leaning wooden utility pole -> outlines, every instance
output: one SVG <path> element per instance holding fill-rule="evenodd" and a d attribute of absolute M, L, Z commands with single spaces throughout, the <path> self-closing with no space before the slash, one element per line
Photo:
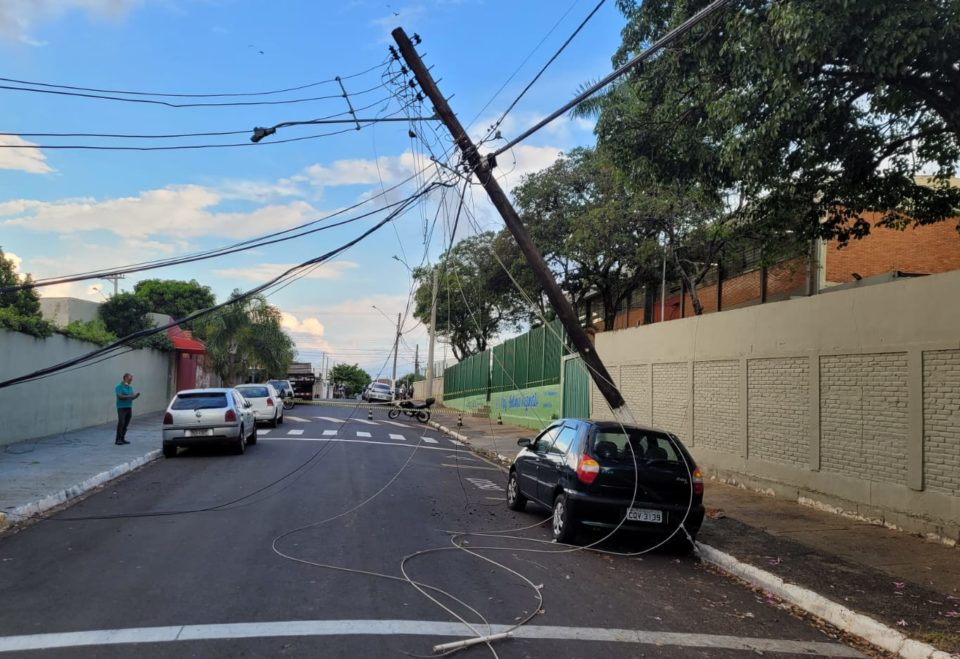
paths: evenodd
<path fill-rule="evenodd" d="M 482 157 L 442 95 L 411 41 L 402 28 L 396 28 L 392 34 L 407 65 L 415 76 L 422 90 L 433 104 L 436 114 L 447 127 L 461 152 L 487 193 L 517 242 L 538 282 L 543 288 L 573 344 L 583 359 L 598 389 L 612 409 L 616 418 L 628 422 L 633 421 L 622 396 L 614 384 L 602 361 L 597 354 L 572 305 L 563 293 L 507 196 L 493 175 L 494 161 Z"/>

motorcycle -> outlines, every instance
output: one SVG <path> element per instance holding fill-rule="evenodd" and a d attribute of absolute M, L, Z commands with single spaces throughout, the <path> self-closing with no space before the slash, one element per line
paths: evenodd
<path fill-rule="evenodd" d="M 411 417 L 415 418 L 422 423 L 428 422 L 431 417 L 430 407 L 434 404 L 435 398 L 431 397 L 423 401 L 404 400 L 396 403 L 388 412 L 389 419 L 396 419 L 401 413 Z"/>
<path fill-rule="evenodd" d="M 283 406 L 284 410 L 289 410 L 294 409 L 295 405 L 295 399 L 293 395 L 283 397 Z"/>

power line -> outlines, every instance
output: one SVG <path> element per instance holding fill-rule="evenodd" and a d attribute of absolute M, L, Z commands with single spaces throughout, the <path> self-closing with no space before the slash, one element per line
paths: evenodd
<path fill-rule="evenodd" d="M 547 69 L 559 56 L 599 10 L 607 0 L 600 0 L 594 8 L 543 66 L 490 128 L 487 134 L 487 137 L 495 132 L 507 116 L 519 102 L 530 88 L 535 84 Z"/>
<path fill-rule="evenodd" d="M 282 89 L 254 92 L 186 93 L 153 92 L 107 89 L 76 86 L 31 81 L 0 77 L 0 82 L 76 91 L 111 94 L 176 98 L 211 98 L 234 97 L 249 97 L 273 95 L 297 91 L 335 82 L 337 78 L 333 78 Z M 383 67 L 383 62 L 360 72 L 340 77 L 342 79 L 348 79 L 361 76 Z"/>
<path fill-rule="evenodd" d="M 328 100 L 342 98 L 342 94 L 338 94 L 290 99 L 262 101 L 239 101 L 208 103 L 177 103 L 152 99 L 140 98 L 126 98 L 119 96 L 57 90 L 53 89 L 41 89 L 12 85 L 0 85 L 0 90 L 28 92 L 43 94 L 120 102 L 156 105 L 177 109 L 205 107 L 240 107 L 274 105 L 285 105 Z M 373 92 L 385 85 L 381 83 L 373 87 L 353 93 L 354 97 Z"/>
<path fill-rule="evenodd" d="M 448 185 L 442 182 L 434 182 L 426 185 L 405 200 L 404 204 L 389 214 L 379 222 L 348 242 L 320 256 L 292 267 L 264 283 L 224 302 L 192 313 L 182 319 L 127 335 L 108 345 L 81 356 L 13 378 L 0 382 L 0 389 L 19 384 L 51 376 L 61 371 L 102 358 L 128 346 L 131 342 L 157 334 L 166 330 L 208 315 L 228 306 L 239 303 L 267 290 L 286 280 L 295 280 L 303 275 L 302 271 L 321 264 L 344 252 L 378 230 L 397 217 L 419 199 L 437 187 Z"/>
<path fill-rule="evenodd" d="M 493 158 L 500 155 L 540 130 L 597 92 L 673 42 L 697 25 L 705 20 L 728 4 L 731 0 L 715 0 L 711 4 L 667 33 L 629 61 L 596 83 L 577 95 L 570 101 L 521 134 L 493 153 Z"/>

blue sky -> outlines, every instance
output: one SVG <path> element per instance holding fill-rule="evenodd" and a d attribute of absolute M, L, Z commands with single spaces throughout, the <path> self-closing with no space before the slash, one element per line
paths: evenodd
<path fill-rule="evenodd" d="M 0 7 L 0 77 L 81 87 L 175 93 L 255 92 L 297 86 L 341 76 L 355 106 L 374 105 L 360 116 L 399 109 L 381 80 L 394 26 L 423 37 L 419 50 L 460 118 L 478 138 L 595 5 L 595 0 L 496 2 L 429 0 L 411 3 L 220 0 L 5 0 Z M 422 142 L 409 139 L 407 123 L 385 123 L 331 137 L 255 147 L 154 152 L 131 152 L 0 149 L 0 247 L 17 256 L 22 271 L 46 278 L 208 249 L 295 226 L 370 197 L 429 165 Z M 390 318 L 403 311 L 412 285 L 406 266 L 434 259 L 442 252 L 445 218 L 427 241 L 424 229 L 439 208 L 437 195 L 336 260 L 270 297 L 281 310 L 303 360 L 318 363 L 321 350 L 339 361 L 358 362 L 376 375 L 393 345 Z M 229 131 L 343 113 L 347 108 L 335 82 L 283 95 L 198 101 L 277 100 L 332 95 L 331 99 L 272 106 L 179 108 L 0 90 L 0 133 L 77 132 L 148 134 Z M 503 123 L 502 132 L 508 139 L 570 98 L 578 85 L 607 73 L 625 21 L 609 1 Z M 218 259 L 140 273 L 120 283 L 128 291 L 139 277 L 198 279 L 223 299 L 235 288 L 249 289 L 285 269 L 349 240 L 376 220 L 372 219 L 305 238 Z M 548 166 L 562 150 L 593 142 L 591 122 L 563 118 L 500 159 L 500 178 L 508 189 L 524 174 Z M 423 364 L 427 332 L 411 317 L 406 323 L 398 373 L 412 371 L 414 346 L 419 344 Z M 0 144 L 162 144 L 158 141 L 0 136 Z M 103 299 L 111 284 L 95 281 L 45 288 L 44 295 Z M 467 204 L 481 227 L 502 226 L 479 189 Z M 341 127 L 309 126 L 284 129 L 265 141 L 318 134 Z M 248 142 L 248 134 L 163 141 L 167 144 Z M 451 145 L 440 125 L 430 139 L 439 153 Z M 406 186 L 389 199 L 398 199 L 413 188 Z M 369 74 L 347 77 L 375 66 Z"/>

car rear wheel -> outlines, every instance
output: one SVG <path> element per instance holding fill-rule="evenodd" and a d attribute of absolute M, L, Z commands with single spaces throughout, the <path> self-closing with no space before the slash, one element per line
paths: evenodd
<path fill-rule="evenodd" d="M 278 425 L 282 425 L 284 422 L 284 415 L 282 411 L 283 410 L 281 410 L 278 421 L 277 420 Z"/>
<path fill-rule="evenodd" d="M 527 502 L 527 498 L 520 491 L 517 473 L 514 471 L 509 474 L 507 493 L 507 505 L 510 510 L 519 511 L 523 511 Z"/>
<path fill-rule="evenodd" d="M 177 456 L 178 448 L 176 445 L 172 444 L 164 443 L 162 447 L 162 451 L 165 458 L 173 458 Z"/>
<path fill-rule="evenodd" d="M 244 454 L 246 446 L 246 436 L 245 429 L 241 425 L 238 436 L 234 444 L 233 448 L 235 454 L 240 455 Z"/>
<path fill-rule="evenodd" d="M 275 411 L 275 414 L 269 425 L 270 425 L 271 428 L 276 428 L 278 424 L 278 420 L 279 416 Z"/>
<path fill-rule="evenodd" d="M 257 428 L 256 423 L 254 423 L 252 432 L 247 442 L 251 445 L 256 445 L 258 438 L 258 432 Z"/>
<path fill-rule="evenodd" d="M 569 506 L 569 502 L 565 493 L 561 492 L 554 500 L 552 529 L 554 538 L 557 542 L 568 544 L 572 543 L 576 536 L 577 530 L 577 524 L 571 513 Z"/>

